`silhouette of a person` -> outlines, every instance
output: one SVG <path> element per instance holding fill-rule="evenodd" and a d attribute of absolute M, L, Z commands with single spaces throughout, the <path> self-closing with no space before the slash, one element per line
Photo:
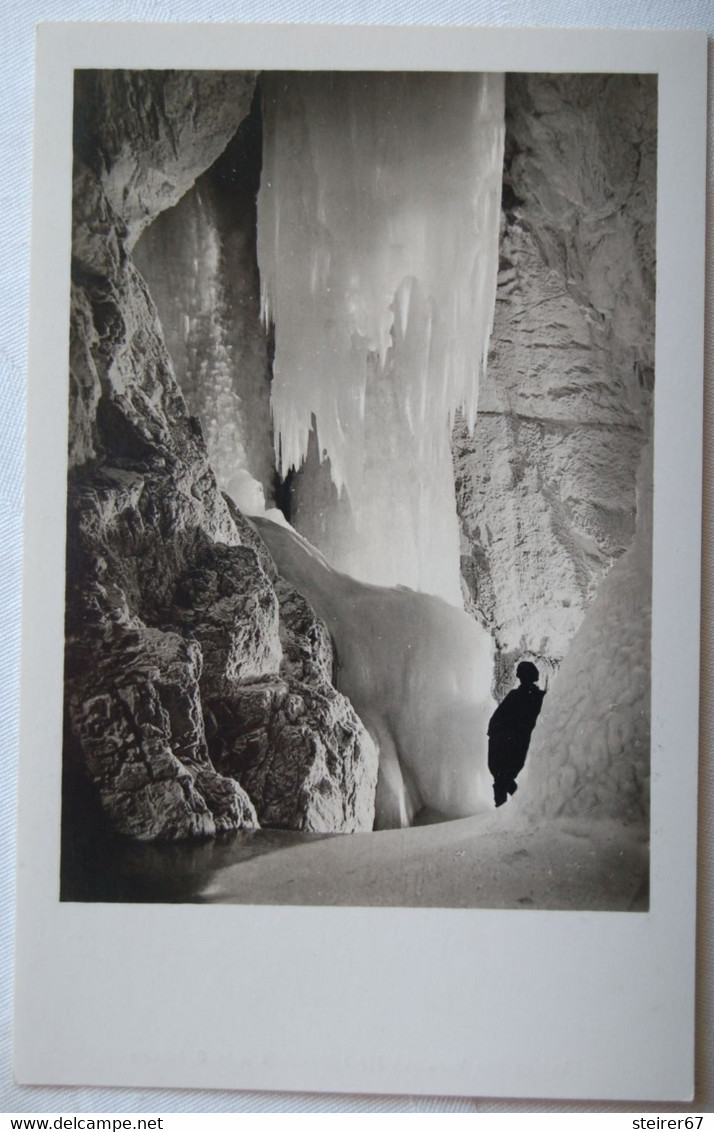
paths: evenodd
<path fill-rule="evenodd" d="M 517 665 L 516 674 L 521 686 L 509 692 L 493 714 L 489 723 L 488 767 L 494 781 L 493 785 L 495 806 L 499 807 L 517 790 L 516 779 L 525 763 L 532 732 L 541 709 L 543 698 L 547 691 L 537 687 L 539 672 L 535 665 L 528 661 L 522 661 Z"/>

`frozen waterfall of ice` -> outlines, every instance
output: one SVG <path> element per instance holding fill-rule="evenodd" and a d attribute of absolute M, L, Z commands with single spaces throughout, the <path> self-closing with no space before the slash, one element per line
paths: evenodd
<path fill-rule="evenodd" d="M 361 579 L 384 584 L 408 584 L 460 605 L 459 542 L 450 447 L 450 423 L 457 408 L 473 423 L 476 411 L 479 370 L 484 367 L 495 302 L 504 132 L 503 75 L 492 74 L 296 73 L 262 77 L 264 132 L 263 170 L 258 203 L 258 250 L 264 319 L 276 327 L 272 401 L 278 462 L 283 474 L 303 461 L 314 416 L 321 457 L 328 456 L 334 484 L 348 493 L 356 536 L 340 549 L 334 564 Z"/>
<path fill-rule="evenodd" d="M 277 525 L 266 519 L 254 519 L 282 575 L 304 595 L 329 628 L 336 652 L 336 686 L 347 696 L 379 747 L 379 775 L 376 804 L 376 829 L 409 826 L 417 812 L 425 808 L 442 817 L 457 818 L 480 812 L 490 806 L 490 778 L 486 770 L 487 726 L 495 705 L 490 692 L 493 664 L 493 646 L 489 634 L 465 613 L 437 597 L 404 589 L 365 584 L 333 569 L 319 552 L 287 525 Z"/>
<path fill-rule="evenodd" d="M 220 485 L 246 513 L 265 511 L 264 487 L 271 483 L 273 473 L 272 440 L 268 402 L 269 357 L 258 315 L 257 278 L 254 285 L 251 271 L 241 261 L 251 218 L 227 207 L 224 198 L 205 176 L 184 195 L 177 205 L 160 214 L 143 234 L 133 250 L 134 261 L 148 283 L 177 378 L 191 413 L 200 418 L 212 468 Z"/>

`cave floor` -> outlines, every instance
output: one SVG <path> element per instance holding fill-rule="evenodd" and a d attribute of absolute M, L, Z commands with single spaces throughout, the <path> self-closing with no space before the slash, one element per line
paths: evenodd
<path fill-rule="evenodd" d="M 649 852 L 640 830 L 610 822 L 558 820 L 538 825 L 522 825 L 501 811 L 464 819 L 408 829 L 349 835 L 311 835 L 274 831 L 241 834 L 195 845 L 124 845 L 94 856 L 91 872 L 78 873 L 64 886 L 63 899 L 135 902 L 214 903 L 577 910 L 646 911 L 648 907 Z"/>
<path fill-rule="evenodd" d="M 327 838 L 267 853 L 217 871 L 201 892 L 202 900 L 227 903 L 491 908 L 495 909 L 648 910 L 649 853 L 647 844 L 616 823 L 560 821 L 517 830 L 499 822 L 499 815 L 486 815 L 410 829 Z"/>

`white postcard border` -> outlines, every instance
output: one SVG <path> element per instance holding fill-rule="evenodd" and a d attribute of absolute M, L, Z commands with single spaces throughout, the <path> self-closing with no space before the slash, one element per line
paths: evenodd
<path fill-rule="evenodd" d="M 706 148 L 706 40 L 703 33 L 400 28 L 64 24 L 41 27 L 38 34 L 32 301 L 26 500 L 16 998 L 16 1074 L 22 1083 L 121 1085 L 664 1100 L 687 1099 L 693 1092 L 694 944 L 698 719 L 705 156 Z M 72 69 L 113 66 L 199 68 L 476 69 L 659 73 L 657 342 L 656 364 L 651 911 L 645 914 L 510 912 L 454 910 L 59 904 L 58 891 L 70 227 Z"/>

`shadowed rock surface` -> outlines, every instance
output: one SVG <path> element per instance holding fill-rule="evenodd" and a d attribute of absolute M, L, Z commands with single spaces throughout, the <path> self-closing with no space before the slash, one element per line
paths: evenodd
<path fill-rule="evenodd" d="M 256 77 L 253 72 L 80 70 L 76 71 L 74 130 L 76 151 L 100 180 L 108 201 L 126 226 L 129 247 L 157 214 L 176 203 L 200 175 L 220 155 L 249 109 Z"/>
<path fill-rule="evenodd" d="M 65 747 L 67 790 L 89 781 L 113 830 L 138 839 L 179 839 L 268 824 L 297 829 L 371 829 L 378 754 L 347 700 L 329 682 L 332 663 L 329 636 L 302 598 L 281 581 L 260 538 L 218 490 L 198 420 L 190 415 L 175 379 L 153 302 L 129 255 L 130 244 L 142 226 L 179 196 L 227 144 L 250 105 L 252 79 L 242 75 L 102 72 L 78 77 L 71 319 Z M 252 747 L 244 738 L 259 731 L 264 739 Z M 231 724 L 219 733 L 217 719 Z M 250 745 L 250 759 L 238 757 Z"/>

